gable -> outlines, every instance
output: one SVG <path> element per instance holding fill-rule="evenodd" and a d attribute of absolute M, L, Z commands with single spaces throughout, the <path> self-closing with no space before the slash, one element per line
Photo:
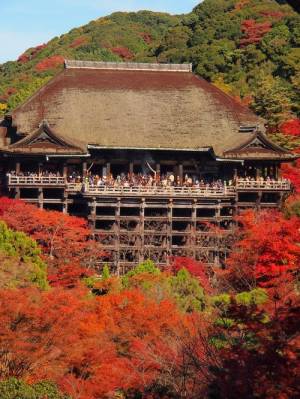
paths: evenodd
<path fill-rule="evenodd" d="M 24 138 L 9 146 L 9 150 L 20 152 L 29 152 L 46 153 L 56 152 L 69 154 L 76 153 L 86 153 L 86 149 L 78 144 L 69 142 L 65 138 L 61 138 L 58 134 L 51 129 L 47 122 L 48 121 L 43 121 L 40 125 L 38 129 L 34 132 L 28 135 Z"/>
<path fill-rule="evenodd" d="M 43 130 L 40 134 L 29 142 L 28 143 L 27 145 L 38 145 L 42 144 L 43 145 L 47 145 L 62 146 L 62 145 L 59 141 L 52 137 L 45 131 Z"/>
<path fill-rule="evenodd" d="M 256 131 L 251 138 L 246 141 L 241 145 L 224 152 L 225 157 L 228 158 L 254 159 L 261 159 L 266 158 L 275 159 L 290 158 L 294 156 L 284 149 L 272 142 L 264 135 L 260 132 Z"/>

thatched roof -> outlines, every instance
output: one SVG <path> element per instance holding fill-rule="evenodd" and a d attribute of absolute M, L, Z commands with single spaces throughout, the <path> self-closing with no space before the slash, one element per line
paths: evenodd
<path fill-rule="evenodd" d="M 248 109 L 212 85 L 192 73 L 190 65 L 180 66 L 167 66 L 140 64 L 130 64 L 92 63 L 72 61 L 67 63 L 64 71 L 55 77 L 26 102 L 13 112 L 12 117 L 18 133 L 27 135 L 35 131 L 42 120 L 46 119 L 53 130 L 70 142 L 77 140 L 86 144 L 106 148 L 185 149 L 195 150 L 211 146 L 217 156 L 224 156 L 226 151 L 240 146 L 252 139 L 254 132 L 246 126 L 252 126 L 256 129 L 264 131 L 264 121 L 256 116 Z M 247 129 L 241 129 L 242 124 Z"/>

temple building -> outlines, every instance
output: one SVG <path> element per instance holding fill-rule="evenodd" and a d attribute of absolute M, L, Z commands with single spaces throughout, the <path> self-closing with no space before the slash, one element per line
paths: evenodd
<path fill-rule="evenodd" d="M 295 155 L 271 142 L 265 134 L 265 121 L 211 84 L 193 74 L 191 64 L 180 64 L 107 63 L 82 61 L 66 61 L 64 70 L 0 122 L 0 166 L 2 194 L 36 204 L 41 208 L 57 210 L 88 219 L 96 238 L 104 245 L 105 255 L 99 264 L 107 263 L 120 274 L 144 259 L 150 258 L 162 266 L 167 265 L 171 256 L 190 256 L 213 265 L 221 265 L 229 252 L 234 216 L 241 209 L 279 206 L 291 189 L 289 181 L 280 178 L 279 171 L 281 163 L 294 161 Z"/>

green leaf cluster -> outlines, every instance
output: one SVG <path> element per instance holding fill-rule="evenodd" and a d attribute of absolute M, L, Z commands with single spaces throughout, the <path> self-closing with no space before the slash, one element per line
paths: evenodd
<path fill-rule="evenodd" d="M 8 228 L 6 224 L 2 221 L 0 221 L 0 277 L 0 287 L 3 288 L 23 287 L 28 285 L 33 284 L 42 289 L 47 289 L 48 287 L 46 265 L 41 258 L 41 251 L 36 242 L 30 238 L 25 234 L 21 232 L 16 232 Z"/>
<path fill-rule="evenodd" d="M 0 395 L 1 399 L 45 399 L 43 398 L 52 399 L 71 399 L 61 393 L 60 393 L 57 387 L 53 383 L 45 381 L 39 382 L 35 384 L 30 385 L 19 379 L 15 378 L 11 378 L 7 380 L 0 381 Z"/>
<path fill-rule="evenodd" d="M 184 268 L 178 271 L 176 275 L 172 275 L 160 271 L 151 260 L 149 260 L 142 263 L 132 270 L 127 273 L 122 279 L 123 287 L 127 289 L 134 288 L 139 288 L 147 295 L 149 295 L 159 301 L 168 298 L 170 298 L 175 301 L 179 309 L 184 312 L 203 311 L 205 307 L 206 300 L 203 288 L 200 285 L 198 280 L 196 279 Z"/>

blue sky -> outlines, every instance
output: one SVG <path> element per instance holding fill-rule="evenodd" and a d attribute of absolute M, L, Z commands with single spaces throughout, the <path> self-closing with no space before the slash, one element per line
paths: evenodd
<path fill-rule="evenodd" d="M 15 60 L 25 49 L 48 41 L 53 37 L 66 32 L 75 27 L 85 24 L 91 20 L 99 18 L 100 16 L 107 15 L 115 11 L 134 11 L 143 9 L 147 9 L 157 11 L 165 11 L 171 13 L 183 13 L 191 11 L 194 6 L 198 4 L 201 0 L 0 0 L 0 63 L 10 60 Z"/>

